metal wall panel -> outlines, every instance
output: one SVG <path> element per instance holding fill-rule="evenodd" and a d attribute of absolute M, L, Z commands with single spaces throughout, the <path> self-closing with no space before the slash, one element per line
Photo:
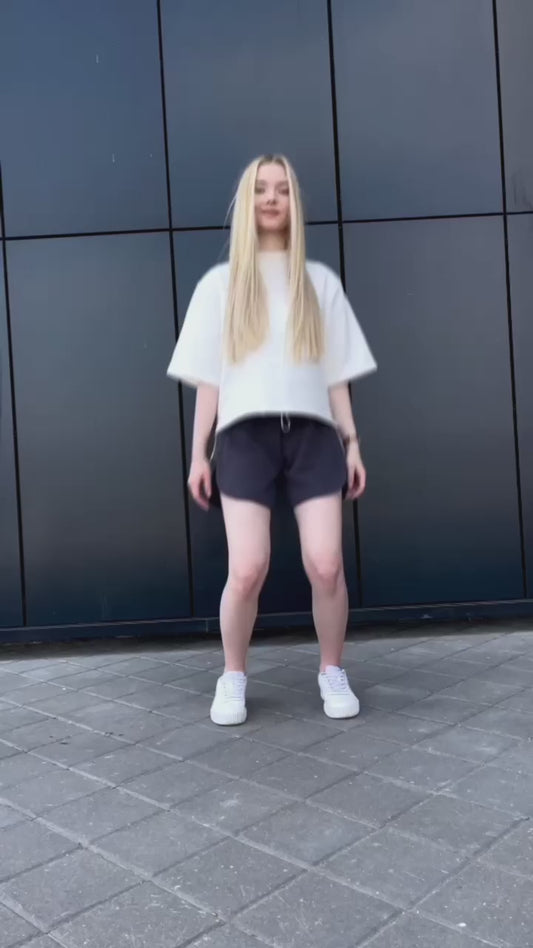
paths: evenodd
<path fill-rule="evenodd" d="M 359 513 L 364 606 L 518 598 L 523 597 L 510 370 L 503 229 L 499 217 L 431 221 L 355 224 L 344 228 L 348 287 L 374 347 L 379 367 L 377 375 L 355 392 L 369 472 L 369 485 Z"/>
<path fill-rule="evenodd" d="M 0 15 L 0 105 L 6 224 L 7 235 L 32 235 L 162 227 L 168 224 L 166 193 L 157 10 L 155 0 L 93 0 L 81 3 L 70 0 L 2 0 Z"/>
<path fill-rule="evenodd" d="M 28 624 L 89 622 L 186 616 L 190 609 L 177 396 L 165 379 L 166 361 L 174 339 L 169 235 L 155 234 L 36 240 L 9 243 L 8 249 L 28 613 Z"/>
<path fill-rule="evenodd" d="M 4 290 L 4 271 L 3 258 L 0 253 L 0 627 L 17 626 L 23 622 L 22 608 L 16 484 L 11 389 L 11 371 L 9 355 L 6 305 Z"/>
<path fill-rule="evenodd" d="M 497 95 L 492 0 L 360 0 L 332 0 L 343 212 L 345 220 L 355 220 L 494 212 L 502 207 Z"/>
<path fill-rule="evenodd" d="M 295 163 L 302 182 L 309 220 L 331 220 L 336 218 L 336 205 L 328 29 L 326 0 L 245 0 L 162 0 L 165 79 L 172 190 L 173 224 L 181 227 L 224 224 L 230 196 L 243 167 L 259 153 L 284 151 Z"/>
<path fill-rule="evenodd" d="M 508 217 L 508 228 L 512 317 L 516 392 L 522 503 L 528 588 L 528 595 L 532 596 L 533 586 L 533 376 L 532 372 L 533 352 L 533 214 Z"/>
<path fill-rule="evenodd" d="M 260 610 L 264 613 L 310 610 L 309 588 L 301 564 L 297 532 L 292 513 L 288 507 L 281 507 L 274 512 L 272 527 L 272 566 L 260 601 Z M 198 615 L 216 615 L 227 569 L 227 553 L 221 512 L 213 511 L 207 515 L 190 502 L 190 512 L 194 599 Z M 179 316 L 183 319 L 196 282 L 209 267 L 225 259 L 228 245 L 228 232 L 213 230 L 174 234 Z M 308 257 L 321 260 L 338 271 L 338 231 L 335 225 L 321 225 L 307 228 Z M 353 507 L 347 503 L 345 511 L 344 552 L 352 608 L 358 602 L 353 517 Z M 186 434 L 186 451 L 190 451 L 190 446 L 194 408 L 194 392 L 190 389 L 184 388 L 184 407 Z"/>
<path fill-rule="evenodd" d="M 507 195 L 507 210 L 512 211 L 533 211 L 533 126 L 531 121 L 533 113 L 533 5 L 531 0 L 498 0 L 497 4 L 504 146 Z"/>

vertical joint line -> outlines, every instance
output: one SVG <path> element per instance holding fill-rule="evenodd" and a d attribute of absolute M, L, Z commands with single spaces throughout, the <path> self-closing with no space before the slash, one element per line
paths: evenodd
<path fill-rule="evenodd" d="M 2 169 L 0 165 L 0 226 L 2 234 L 2 255 L 4 274 L 4 290 L 6 309 L 7 348 L 7 357 L 10 385 L 11 407 L 15 476 L 19 557 L 19 566 L 21 593 L 22 619 L 23 626 L 27 626 L 27 604 L 24 547 L 22 524 L 21 486 L 18 435 L 16 405 L 16 395 L 14 381 L 14 366 L 12 332 L 9 290 L 6 233 L 4 210 L 3 182 Z"/>
<path fill-rule="evenodd" d="M 346 278 L 344 252 L 343 220 L 339 141 L 337 107 L 335 64 L 333 26 L 332 0 L 327 0 L 327 10 L 331 92 L 335 171 L 336 195 L 340 268 L 341 281 L 346 287 Z M 353 519 L 355 550 L 357 583 L 358 587 L 359 607 L 362 607 L 363 599 L 363 586 L 360 541 L 359 519 L 357 503 L 353 503 Z"/>
<path fill-rule="evenodd" d="M 157 0 L 157 12 L 160 70 L 162 112 L 165 159 L 169 244 L 170 254 L 174 325 L 176 339 L 178 334 L 178 320 L 177 287 L 173 231 L 170 169 L 166 101 L 162 23 L 161 0 Z M 187 484 L 187 473 L 186 460 L 187 456 L 185 438 L 185 419 L 182 388 L 181 383 L 178 387 L 178 413 L 180 429 L 180 439 L 182 466 L 183 501 L 185 522 L 189 596 L 192 616 L 195 614 L 191 531 L 189 503 Z"/>
<path fill-rule="evenodd" d="M 511 387 L 513 418 L 513 428 L 515 452 L 515 466 L 520 534 L 523 594 L 527 599 L 528 593 L 527 568 L 521 482 L 520 451 L 517 410 L 515 362 L 512 320 L 512 307 L 510 265 L 508 216 L 503 121 L 503 106 L 502 99 L 497 0 L 493 0 L 493 15 L 498 112 L 500 148 L 504 236 L 506 279 L 507 312 Z"/>

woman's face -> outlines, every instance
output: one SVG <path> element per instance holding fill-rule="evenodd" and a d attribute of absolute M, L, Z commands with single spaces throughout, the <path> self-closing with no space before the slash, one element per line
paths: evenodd
<path fill-rule="evenodd" d="M 278 233 L 288 231 L 290 218 L 289 191 L 289 185 L 284 168 L 276 163 L 267 163 L 260 166 L 257 173 L 255 188 L 255 214 L 258 233 Z"/>

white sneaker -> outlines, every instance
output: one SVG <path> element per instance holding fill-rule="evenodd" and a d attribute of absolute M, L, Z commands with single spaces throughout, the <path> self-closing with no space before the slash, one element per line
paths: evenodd
<path fill-rule="evenodd" d="M 217 681 L 215 696 L 210 709 L 210 716 L 213 723 L 224 726 L 241 724 L 246 721 L 247 713 L 245 701 L 247 678 L 243 672 L 226 672 Z"/>
<path fill-rule="evenodd" d="M 337 719 L 354 717 L 359 714 L 360 707 L 358 699 L 351 689 L 348 680 L 345 670 L 336 666 L 327 666 L 324 672 L 318 674 L 318 680 L 321 696 L 324 702 L 324 712 L 328 717 Z"/>

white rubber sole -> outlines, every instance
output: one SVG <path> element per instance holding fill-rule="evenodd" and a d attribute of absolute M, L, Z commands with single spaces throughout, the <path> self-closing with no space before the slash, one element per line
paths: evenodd
<path fill-rule="evenodd" d="M 231 711 L 223 710 L 217 711 L 217 709 L 212 706 L 210 712 L 210 718 L 213 723 L 220 726 L 237 726 L 246 722 L 247 716 L 247 710 L 245 706 L 243 709 L 235 709 Z"/>
<path fill-rule="evenodd" d="M 358 699 L 356 699 L 344 708 L 331 706 L 327 701 L 324 701 L 324 712 L 327 717 L 334 719 L 346 719 L 358 716 L 360 709 L 360 705 Z"/>

